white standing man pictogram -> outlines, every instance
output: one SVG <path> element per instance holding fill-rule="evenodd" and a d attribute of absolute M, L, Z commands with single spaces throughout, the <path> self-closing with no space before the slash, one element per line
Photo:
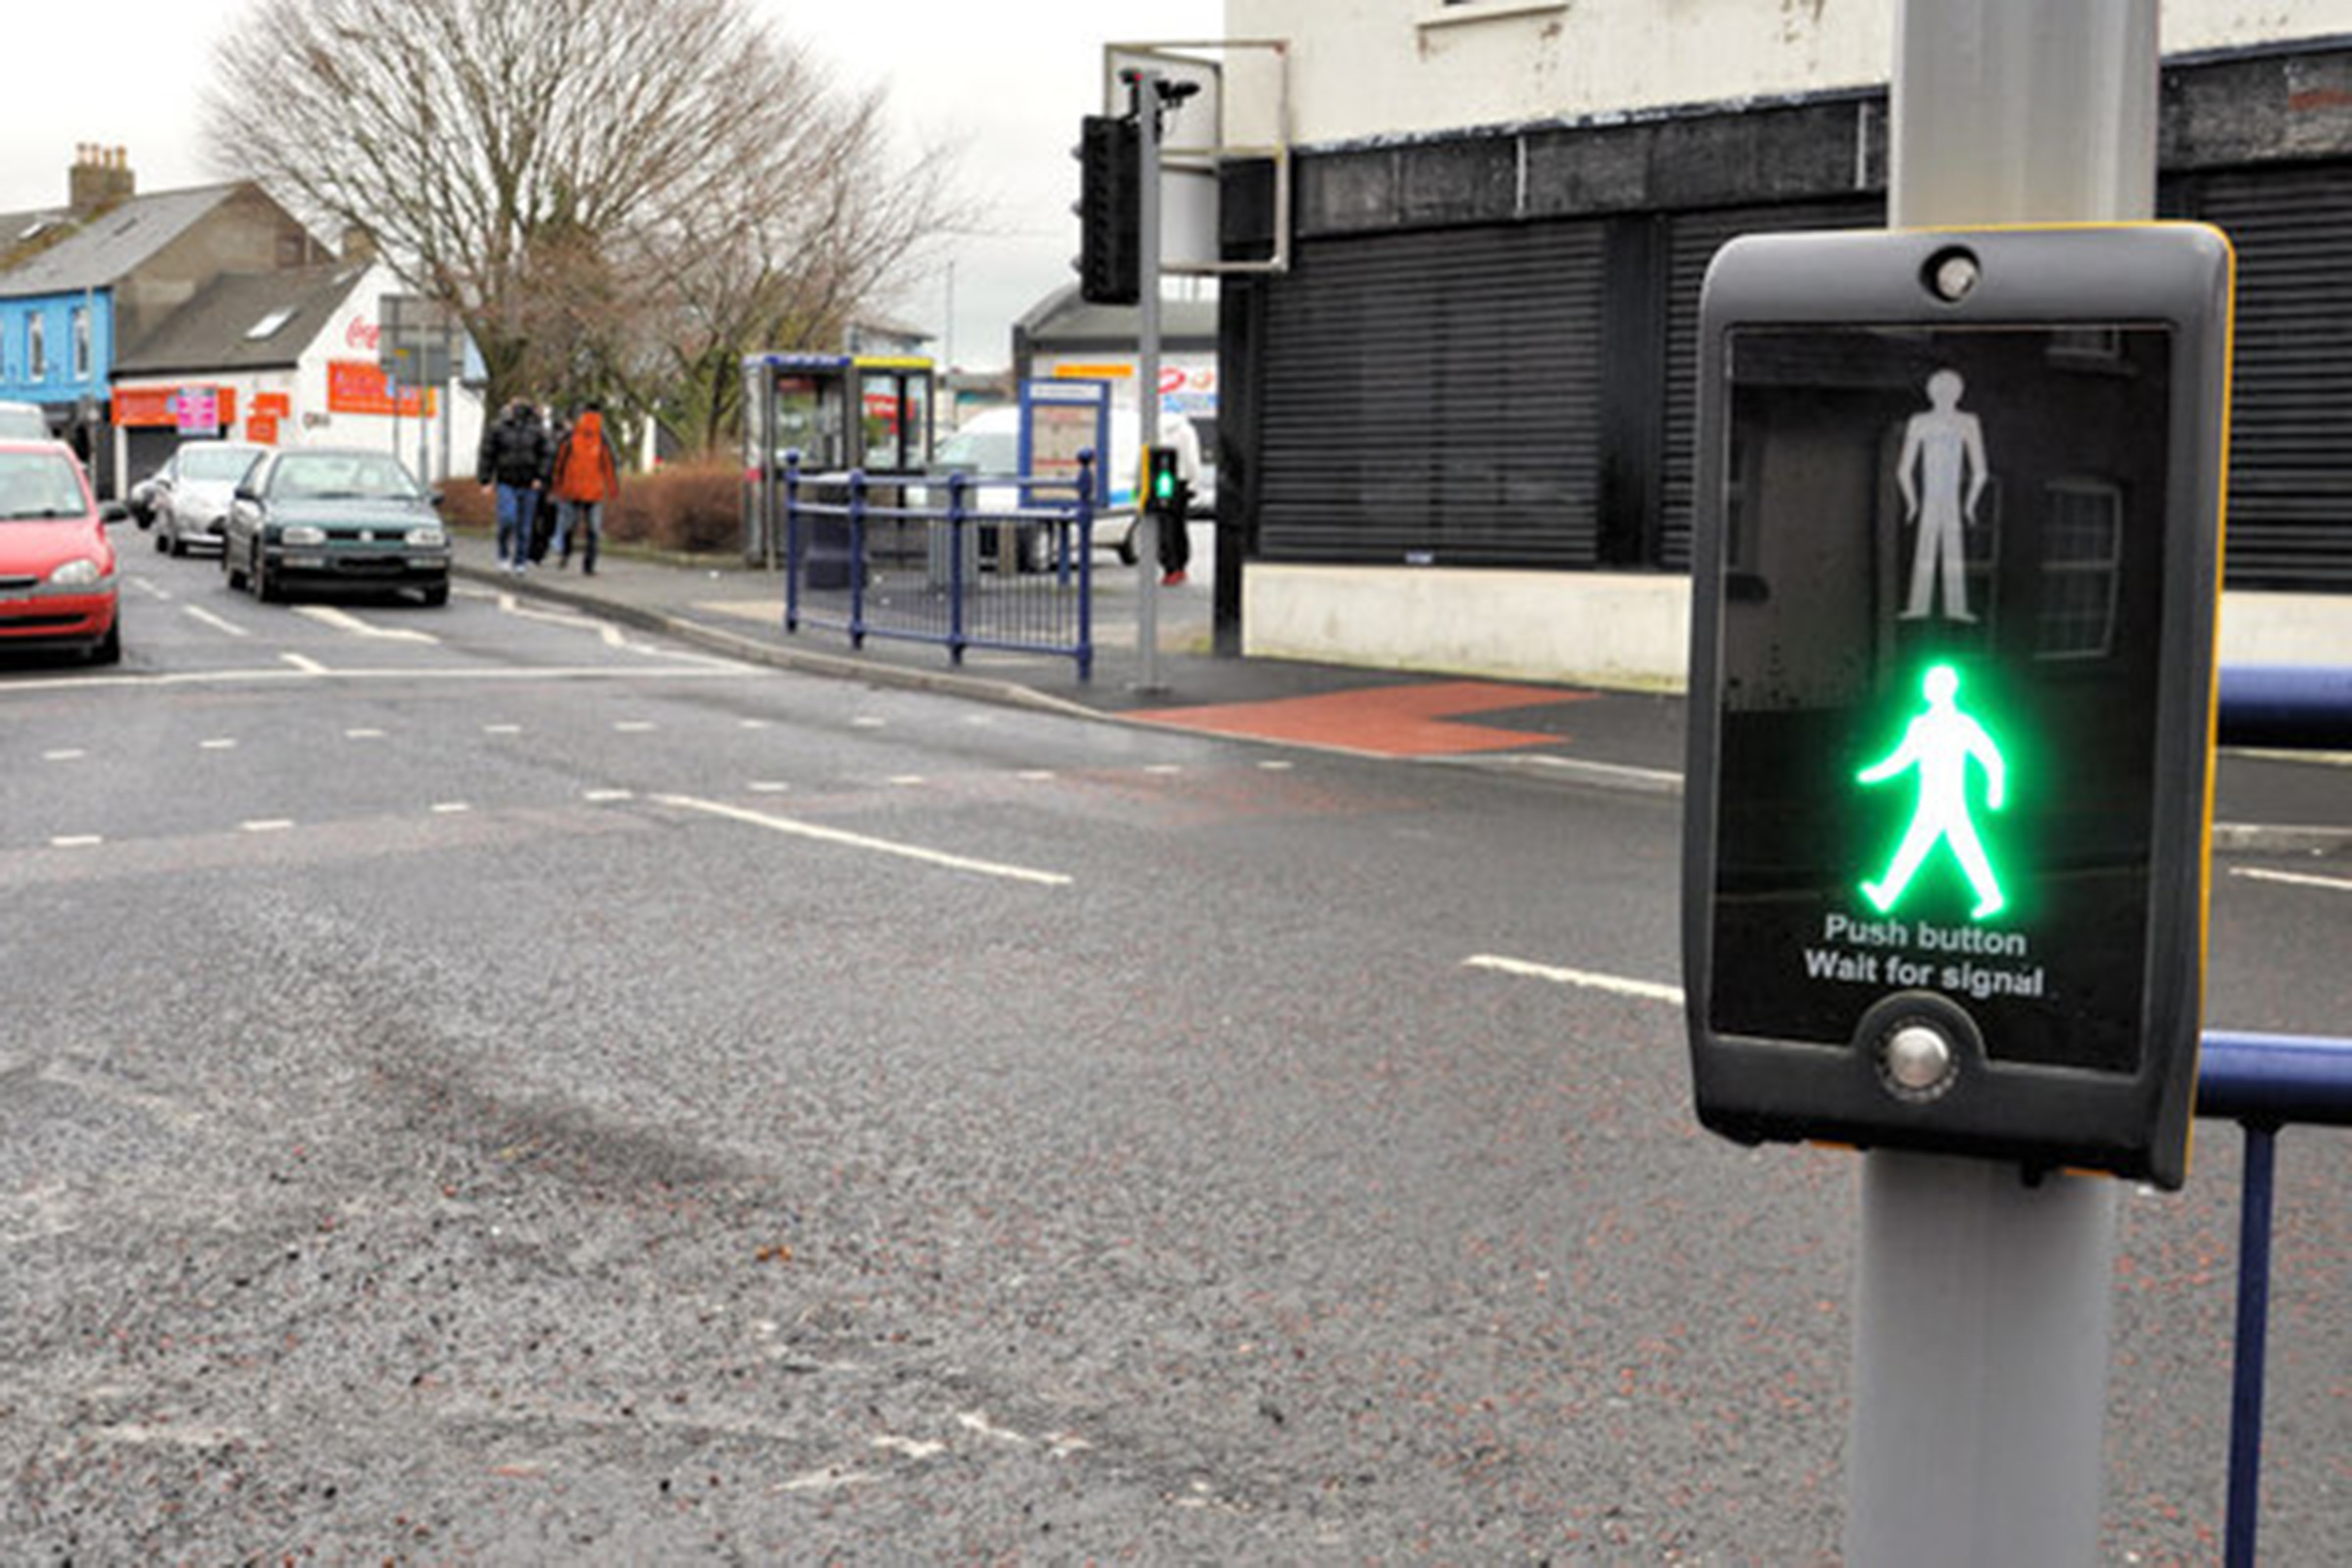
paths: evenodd
<path fill-rule="evenodd" d="M 1928 617 L 1938 574 L 1941 580 L 1944 617 L 1955 621 L 1974 622 L 1968 606 L 1964 569 L 1964 526 L 1974 521 L 1976 509 L 1988 478 L 1981 426 L 1977 416 L 1957 408 L 1966 386 L 1959 373 L 1946 368 L 1932 374 L 1926 385 L 1932 409 L 1908 418 L 1896 473 L 1908 519 L 1917 522 L 1917 542 L 1908 600 L 1900 618 L 1908 620 Z"/>

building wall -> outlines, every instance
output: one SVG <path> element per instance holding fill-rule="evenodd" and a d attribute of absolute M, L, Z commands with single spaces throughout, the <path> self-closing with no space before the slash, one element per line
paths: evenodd
<path fill-rule="evenodd" d="M 1529 102 L 1465 98 L 1435 118 L 1478 128 L 1398 133 L 1424 100 L 1419 87 L 1351 92 L 1392 126 L 1306 148 L 1297 160 L 1291 271 L 1228 284 L 1220 331 L 1228 469 L 1220 489 L 1246 564 L 1241 646 L 1254 654 L 1642 685 L 1680 682 L 1690 543 L 1691 377 L 1698 281 L 1715 247 L 1746 229 L 1868 225 L 1884 221 L 1887 103 L 1882 86 L 1782 81 L 1771 58 L 1830 59 L 1785 40 L 1780 57 L 1761 41 L 1742 94 L 1641 114 L 1594 108 L 1580 119 L 1530 117 Z M 2298 47 L 2269 34 L 2352 21 L 2352 3 L 2278 8 L 2214 2 L 2167 9 L 2168 49 L 2260 40 L 2264 47 L 2170 58 L 2164 87 L 2165 213 L 2217 220 L 2240 237 L 2240 354 L 2230 563 L 2234 594 L 2231 645 L 2277 650 L 2261 623 L 2291 603 L 2296 644 L 2334 659 L 2352 646 L 2352 50 L 2341 37 Z M 1433 7 L 1234 5 L 1233 32 L 1275 28 L 1280 11 L 1310 24 L 1298 43 L 1301 141 L 1344 122 L 1313 108 L 1308 88 L 1327 36 L 1358 50 L 1419 23 Z M 1725 6 L 1640 6 L 1670 28 Z M 1788 19 L 1869 23 L 1828 0 Z M 1473 26 L 1520 26 L 1546 8 L 1518 7 Z M 1574 7 L 1578 26 L 1607 16 L 1612 1 Z M 1627 95 L 1641 91 L 1640 62 L 1626 62 Z M 1432 56 L 1422 85 L 1451 69 Z"/>
<path fill-rule="evenodd" d="M 1557 118 L 1574 118 L 1885 83 L 1889 76 L 1896 0 L 1227 0 L 1227 37 L 1288 39 L 1292 138 L 1307 145 Z M 2163 49 L 2172 55 L 2352 32 L 2352 0 L 2167 0 L 2162 12 Z M 1262 115 L 1237 104 L 1238 140 L 1268 140 Z M 1264 82 L 1242 75 L 1236 89 L 1264 102 Z"/>
<path fill-rule="evenodd" d="M 86 396 L 103 399 L 115 339 L 113 300 L 109 290 L 0 300 L 0 399 L 46 404 L 57 416 Z M 89 322 L 90 342 L 86 371 L 75 373 L 75 321 L 85 314 Z M 37 378 L 32 375 L 29 352 L 32 322 L 39 319 L 45 347 L 45 371 Z"/>
<path fill-rule="evenodd" d="M 258 272 L 315 265 L 332 259 L 305 229 L 256 186 L 242 186 L 229 193 L 221 202 L 116 284 L 120 341 L 132 350 L 142 338 L 222 272 Z"/>

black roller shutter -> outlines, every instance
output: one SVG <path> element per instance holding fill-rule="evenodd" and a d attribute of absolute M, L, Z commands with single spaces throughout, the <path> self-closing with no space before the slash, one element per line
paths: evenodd
<path fill-rule="evenodd" d="M 1506 566 L 1590 566 L 1598 557 L 1602 247 L 1599 223 L 1556 222 L 1318 240 L 1300 244 L 1292 271 L 1267 290 L 1257 548 L 1265 561 Z"/>
<path fill-rule="evenodd" d="M 2238 256 L 2227 567 L 2231 586 L 2352 589 L 2352 163 L 2214 175 L 2198 183 L 2194 210 L 2230 234 Z"/>
<path fill-rule="evenodd" d="M 1706 269 L 1721 246 L 1743 233 L 1884 226 L 1884 202 L 1874 199 L 1841 203 L 1719 210 L 1675 216 L 1669 222 L 1666 364 L 1664 372 L 1660 501 L 1662 515 L 1660 566 L 1675 570 L 1690 569 L 1692 533 L 1698 307 Z"/>

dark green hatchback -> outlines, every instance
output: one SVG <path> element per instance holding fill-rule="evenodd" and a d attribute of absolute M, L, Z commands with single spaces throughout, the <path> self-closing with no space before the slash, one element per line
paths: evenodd
<path fill-rule="evenodd" d="M 225 524 L 222 563 L 231 587 L 249 587 L 260 600 L 276 600 L 303 589 L 416 593 L 428 605 L 445 604 L 450 590 L 450 539 L 430 498 L 398 459 L 378 450 L 300 447 L 273 452 L 258 462 L 239 485 Z"/>

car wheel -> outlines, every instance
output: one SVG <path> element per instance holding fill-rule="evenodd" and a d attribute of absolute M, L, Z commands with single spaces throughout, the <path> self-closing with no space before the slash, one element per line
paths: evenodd
<path fill-rule="evenodd" d="M 224 540 L 220 561 L 227 586 L 233 591 L 242 589 L 246 584 L 246 574 L 237 564 L 238 557 L 229 544 Z"/>
<path fill-rule="evenodd" d="M 264 603 L 276 603 L 282 598 L 282 590 L 272 577 L 257 542 L 249 563 L 249 573 L 253 593 L 257 600 Z"/>
<path fill-rule="evenodd" d="M 186 539 L 175 531 L 172 535 L 170 542 L 170 555 L 176 559 L 184 559 L 187 554 L 188 548 Z"/>
<path fill-rule="evenodd" d="M 89 662 L 95 665 L 112 665 L 120 662 L 122 654 L 119 620 L 110 626 L 104 638 L 90 653 Z"/>
<path fill-rule="evenodd" d="M 449 583 L 445 580 L 427 586 L 422 591 L 422 603 L 427 607 L 441 607 L 447 604 L 450 593 Z"/>
<path fill-rule="evenodd" d="M 158 553 L 167 553 L 171 551 L 172 543 L 168 530 L 158 530 L 154 537 L 154 547 Z"/>
<path fill-rule="evenodd" d="M 1116 552 L 1117 559 L 1122 565 L 1133 566 L 1137 562 L 1137 523 L 1131 521 L 1119 541 Z"/>

